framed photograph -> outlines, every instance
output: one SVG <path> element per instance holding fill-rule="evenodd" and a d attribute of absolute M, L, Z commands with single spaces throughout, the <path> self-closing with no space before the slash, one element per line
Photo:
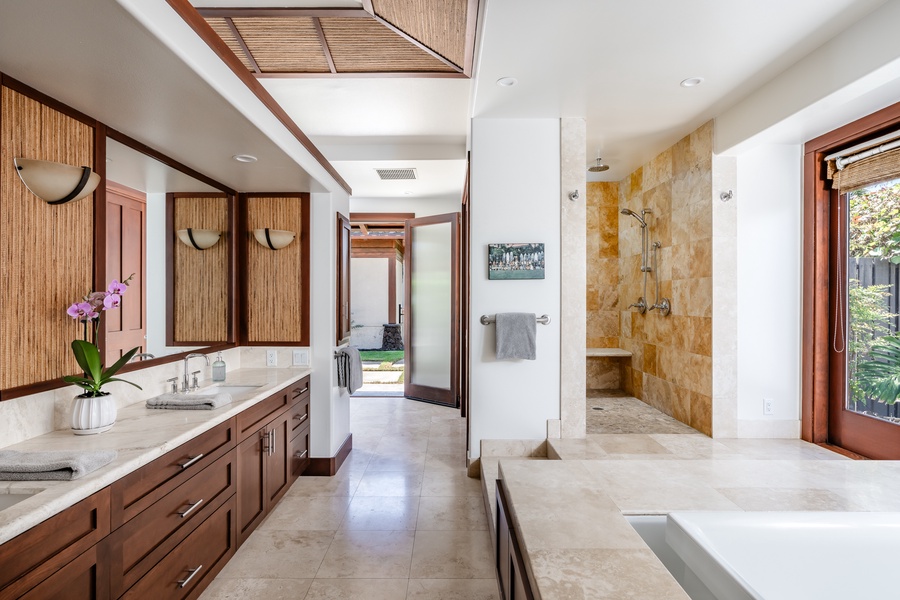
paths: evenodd
<path fill-rule="evenodd" d="M 545 275 L 544 243 L 514 243 L 510 244 L 488 244 L 488 274 L 490 280 L 507 280 L 544 279 Z"/>

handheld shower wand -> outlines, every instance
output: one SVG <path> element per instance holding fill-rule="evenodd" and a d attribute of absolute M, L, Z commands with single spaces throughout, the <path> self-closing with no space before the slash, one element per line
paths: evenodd
<path fill-rule="evenodd" d="M 643 295 L 639 298 L 637 302 L 631 304 L 628 308 L 637 308 L 640 314 L 644 314 L 648 308 L 646 300 L 647 273 L 651 271 L 648 261 L 648 246 L 647 223 L 643 217 L 648 213 L 652 213 L 651 209 L 645 208 L 641 210 L 641 215 L 627 208 L 623 208 L 620 212 L 633 217 L 640 223 L 641 231 L 641 265 L 640 269 L 643 274 Z"/>

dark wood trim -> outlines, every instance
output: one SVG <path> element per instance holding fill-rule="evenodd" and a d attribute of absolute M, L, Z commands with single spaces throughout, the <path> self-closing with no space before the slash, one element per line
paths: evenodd
<path fill-rule="evenodd" d="M 236 194 L 230 194 L 228 198 L 228 223 L 229 227 L 228 238 L 228 274 L 229 314 L 226 333 L 229 343 L 239 344 L 240 320 L 240 315 L 242 308 L 242 298 L 240 292 L 243 286 L 245 274 L 238 266 L 245 263 L 239 262 L 241 254 L 240 233 L 245 230 L 240 229 L 241 222 Z"/>
<path fill-rule="evenodd" d="M 851 459 L 856 460 L 870 460 L 866 457 L 852 452 L 840 447 L 825 443 L 819 443 L 815 444 L 825 449 L 836 453 Z"/>
<path fill-rule="evenodd" d="M 380 16 L 376 12 L 371 16 L 382 25 L 401 37 L 424 52 L 453 69 L 457 73 L 465 75 L 463 67 L 456 64 L 406 32 Z"/>
<path fill-rule="evenodd" d="M 470 198 L 469 194 L 470 176 L 470 158 L 467 152 L 466 174 L 461 201 L 460 222 L 460 355 L 460 385 L 459 389 L 460 403 L 460 417 L 467 418 L 469 409 L 469 374 L 470 370 L 469 353 L 470 288 Z M 467 426 L 466 431 L 466 448 L 468 456 L 469 444 L 469 430 Z"/>
<path fill-rule="evenodd" d="M 254 73 L 260 73 L 261 69 L 253 56 L 240 32 L 237 29 L 231 17 L 226 17 L 225 21 L 240 47 L 246 58 L 250 62 Z"/>
<path fill-rule="evenodd" d="M 837 224 L 837 192 L 832 190 L 824 172 L 824 159 L 826 155 L 896 129 L 900 124 L 900 102 L 807 142 L 804 149 L 804 213 L 802 349 L 801 436 L 806 441 L 831 444 L 870 458 L 900 458 L 900 432 L 895 425 L 843 409 L 846 361 L 843 353 L 834 352 L 832 348 L 833 325 L 831 311 L 834 305 L 831 291 L 837 250 L 832 247 L 832 230 Z"/>
<path fill-rule="evenodd" d="M 370 213 L 350 212 L 350 219 L 351 223 L 355 223 L 364 222 L 368 224 L 394 224 L 403 225 L 405 221 L 416 217 L 416 213 Z"/>
<path fill-rule="evenodd" d="M 114 129 L 108 128 L 107 133 L 108 137 L 156 160 L 170 167 L 194 178 L 208 185 L 217 189 L 226 194 L 236 194 L 236 191 L 213 179 L 176 160 L 133 138 Z M 196 193 L 198 197 L 204 197 L 204 193 Z M 184 197 L 190 197 L 185 194 Z"/>
<path fill-rule="evenodd" d="M 474 60 L 476 41 L 479 4 L 479 0 L 468 0 L 467 11 L 467 17 L 465 41 L 465 49 L 463 69 L 464 74 L 471 77 L 474 69 Z"/>
<path fill-rule="evenodd" d="M 93 220 L 93 226 L 94 246 L 93 250 L 94 270 L 94 281 L 93 290 L 105 290 L 109 284 L 107 269 L 107 208 L 106 187 L 109 183 L 107 179 L 106 166 L 106 126 L 98 123 L 94 130 L 94 170 L 101 178 L 100 183 L 94 191 Z M 99 319 L 98 336 L 97 343 L 101 358 L 106 356 L 107 319 Z"/>
<path fill-rule="evenodd" d="M 333 58 L 319 18 L 313 16 L 312 21 L 316 31 L 317 36 L 326 59 L 331 73 L 333 74 L 337 72 Z"/>
<path fill-rule="evenodd" d="M 350 317 L 351 289 L 350 273 L 351 267 L 350 262 L 351 256 L 350 221 L 346 215 L 336 212 L 336 242 L 335 246 L 336 284 L 335 328 L 336 336 L 336 346 L 349 342 L 351 332 Z"/>
<path fill-rule="evenodd" d="M 345 18 L 369 18 L 373 16 L 361 8 L 307 8 L 297 7 L 253 8 L 248 7 L 232 8 L 211 8 L 200 7 L 195 9 L 199 15 L 205 18 L 243 18 L 276 17 Z"/>
<path fill-rule="evenodd" d="M 192 5 L 188 0 L 167 0 L 168 3 L 182 18 L 210 47 L 288 130 L 346 193 L 352 195 L 352 189 L 336 170 L 258 80 L 243 64 Z"/>
<path fill-rule="evenodd" d="M 97 129 L 101 125 L 99 121 L 31 87 L 26 84 L 0 72 L 0 85 L 11 89 L 72 118 Z M 95 167 L 94 171 L 99 173 Z"/>
<path fill-rule="evenodd" d="M 251 241 L 248 223 L 248 216 L 249 206 L 247 194 L 242 193 L 237 195 L 236 205 L 237 209 L 237 227 L 235 231 L 235 242 L 237 249 L 237 262 L 243 268 L 239 269 L 242 283 L 239 294 L 238 327 L 239 335 L 238 344 L 244 346 L 249 345 L 249 317 L 248 310 L 249 302 L 245 271 L 248 263 L 248 245 Z"/>
<path fill-rule="evenodd" d="M 301 283 L 303 287 L 301 318 L 304 324 L 299 346 L 310 346 L 311 313 L 310 309 L 311 297 L 310 289 L 311 249 L 310 212 L 311 214 L 310 193 L 303 193 L 301 197 L 301 220 L 303 229 L 300 240 L 303 253 L 301 261 L 302 275 Z"/>
<path fill-rule="evenodd" d="M 352 432 L 345 439 L 335 456 L 328 458 L 318 458 L 314 457 L 310 459 L 310 463 L 302 475 L 305 476 L 334 476 L 339 470 L 352 450 Z"/>
<path fill-rule="evenodd" d="M 295 79 L 318 78 L 416 78 L 420 79 L 435 78 L 443 78 L 454 79 L 469 78 L 469 76 L 461 72 L 439 72 L 421 71 L 399 72 L 394 71 L 380 72 L 350 72 L 330 73 L 326 72 L 316 73 L 286 72 L 267 72 L 252 74 L 242 66 L 248 75 L 257 79 Z"/>
<path fill-rule="evenodd" d="M 393 256 L 387 257 L 388 263 L 388 304 L 387 319 L 384 323 L 392 324 L 397 322 L 396 316 L 397 306 L 396 288 L 397 272 L 396 265 L 397 261 L 396 256 L 396 252 Z"/>
<path fill-rule="evenodd" d="M 175 232 L 174 227 L 175 195 L 172 191 L 165 194 L 165 239 L 166 291 L 166 333 L 166 346 L 175 346 L 174 325 L 174 256 Z"/>

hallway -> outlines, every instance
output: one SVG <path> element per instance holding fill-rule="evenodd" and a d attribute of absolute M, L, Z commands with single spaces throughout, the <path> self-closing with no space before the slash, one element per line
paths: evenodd
<path fill-rule="evenodd" d="M 201 597 L 205 600 L 244 599 L 254 598 L 303 600 L 338 599 L 394 600 L 413 599 L 491 600 L 498 598 L 491 545 L 479 481 L 467 477 L 465 467 L 465 422 L 456 410 L 399 398 L 353 398 L 350 407 L 354 449 L 336 477 L 301 477 L 269 517 L 257 529 Z"/>

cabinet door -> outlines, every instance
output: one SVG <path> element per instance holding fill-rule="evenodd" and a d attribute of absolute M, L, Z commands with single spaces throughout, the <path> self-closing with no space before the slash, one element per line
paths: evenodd
<path fill-rule="evenodd" d="M 239 444 L 237 448 L 237 507 L 238 543 L 242 544 L 245 540 L 265 516 L 267 501 L 267 494 L 265 486 L 265 476 L 267 439 L 264 430 L 260 430 L 257 434 L 249 437 Z"/>
<path fill-rule="evenodd" d="M 310 463 L 309 450 L 309 426 L 297 432 L 294 433 L 292 438 L 290 451 L 291 473 L 291 482 L 295 481 L 306 469 Z"/>
<path fill-rule="evenodd" d="M 270 439 L 270 453 L 266 458 L 266 475 L 267 509 L 273 508 L 290 486 L 290 440 L 292 412 L 288 411 L 271 423 L 268 428 Z"/>
<path fill-rule="evenodd" d="M 109 587 L 108 562 L 105 541 L 92 547 L 49 577 L 26 594 L 21 596 L 22 600 L 42 600 L 50 598 L 58 600 L 105 600 L 110 598 Z"/>

